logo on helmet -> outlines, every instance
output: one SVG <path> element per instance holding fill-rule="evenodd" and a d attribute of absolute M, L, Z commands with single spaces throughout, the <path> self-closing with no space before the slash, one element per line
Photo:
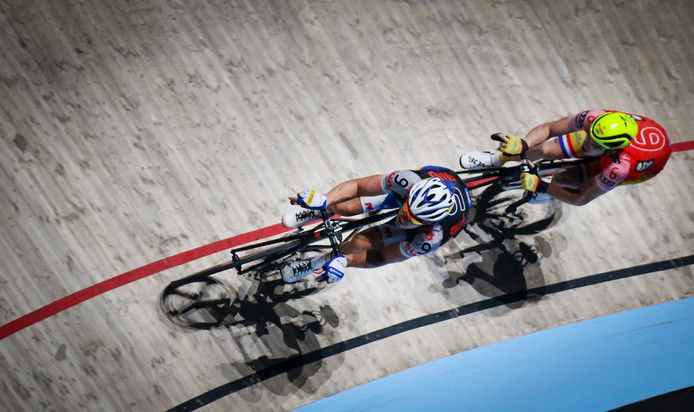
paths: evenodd
<path fill-rule="evenodd" d="M 639 161 L 634 169 L 638 172 L 643 172 L 647 170 L 652 167 L 655 161 L 655 159 L 648 159 L 650 160 L 640 161 Z"/>
<path fill-rule="evenodd" d="M 603 135 L 604 135 L 605 129 L 604 125 L 602 124 L 596 124 L 596 125 L 595 129 L 598 134 Z"/>
<path fill-rule="evenodd" d="M 658 128 L 651 126 L 642 128 L 637 136 L 632 141 L 639 150 L 646 151 L 657 151 L 662 149 L 666 144 L 667 140 L 663 132 Z"/>

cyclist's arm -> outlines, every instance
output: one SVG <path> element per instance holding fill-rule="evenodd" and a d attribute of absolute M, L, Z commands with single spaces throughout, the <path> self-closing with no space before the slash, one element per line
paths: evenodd
<path fill-rule="evenodd" d="M 540 124 L 528 132 L 525 139 L 529 147 L 537 146 L 552 137 L 576 131 L 575 122 L 576 115 L 570 115 L 557 120 Z"/>
<path fill-rule="evenodd" d="M 383 175 L 373 175 L 371 176 L 348 180 L 337 185 L 327 193 L 328 204 L 336 204 L 363 196 L 372 196 L 386 193 L 383 190 L 381 183 Z"/>
<path fill-rule="evenodd" d="M 362 205 L 359 198 L 363 196 L 371 196 L 380 195 L 385 193 L 381 183 L 384 175 L 373 175 L 371 176 L 348 180 L 337 185 L 327 193 L 326 197 L 328 201 L 328 210 L 333 213 L 350 216 L 363 213 Z"/>
<path fill-rule="evenodd" d="M 348 180 L 337 185 L 330 190 L 326 196 L 328 203 L 328 211 L 348 216 L 362 213 L 361 204 L 358 197 L 365 196 L 373 196 L 385 193 L 381 184 L 384 175 L 374 175 L 366 177 Z M 291 204 L 297 204 L 297 196 L 290 196 L 289 200 Z"/>

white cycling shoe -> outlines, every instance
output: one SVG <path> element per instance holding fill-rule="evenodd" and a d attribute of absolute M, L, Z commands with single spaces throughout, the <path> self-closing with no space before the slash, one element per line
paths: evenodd
<path fill-rule="evenodd" d="M 461 155 L 459 159 L 459 163 L 464 169 L 473 170 L 491 167 L 497 167 L 503 164 L 497 152 L 479 151 L 475 151 L 471 152 L 466 152 Z"/>
<path fill-rule="evenodd" d="M 312 265 L 310 260 L 296 260 L 298 261 L 291 262 L 284 265 L 280 270 L 282 277 L 285 282 L 290 283 L 297 282 L 303 279 L 309 275 L 315 270 Z"/>
<path fill-rule="evenodd" d="M 298 228 L 308 223 L 321 218 L 321 212 L 317 210 L 310 210 L 298 205 L 291 205 L 289 209 L 282 218 L 282 223 L 284 227 L 291 228 Z"/>
<path fill-rule="evenodd" d="M 323 266 L 330 258 L 329 254 L 317 256 L 311 259 L 302 259 L 287 263 L 281 267 L 280 272 L 284 281 L 288 283 L 297 282 L 305 278 L 315 271 Z"/>
<path fill-rule="evenodd" d="M 297 282 L 319 269 L 330 259 L 330 254 L 322 255 L 309 259 L 303 259 L 297 260 L 288 263 L 281 268 L 280 271 L 285 282 L 290 283 Z"/>

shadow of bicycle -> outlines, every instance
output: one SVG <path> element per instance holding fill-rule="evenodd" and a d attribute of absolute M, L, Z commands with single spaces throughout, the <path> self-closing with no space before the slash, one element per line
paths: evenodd
<path fill-rule="evenodd" d="M 216 367 L 229 381 L 244 376 L 272 371 L 274 365 L 285 364 L 293 359 L 320 349 L 319 335 L 328 335 L 327 339 L 332 339 L 340 322 L 337 313 L 328 305 L 320 305 L 308 297 L 325 287 L 323 283 L 309 282 L 288 286 L 277 276 L 261 276 L 265 280 L 249 279 L 232 283 L 221 280 L 224 276 L 211 276 L 196 282 L 165 289 L 159 301 L 161 311 L 170 322 L 187 329 L 210 330 L 229 346 L 230 362 Z M 308 379 L 319 372 L 324 365 L 324 359 L 289 370 L 286 374 L 261 382 L 267 389 L 276 394 L 288 395 L 299 390 L 313 391 L 313 388 L 304 388 Z M 252 391 L 241 395 L 252 401 L 260 395 Z M 331 363 L 341 363 L 343 358 L 339 356 L 330 359 Z M 324 368 L 321 373 L 329 375 L 334 368 Z M 219 333 L 231 335 L 231 340 L 224 338 Z"/>
<path fill-rule="evenodd" d="M 507 206 L 519 198 L 518 191 L 501 191 L 500 187 L 490 186 L 477 199 L 477 204 L 470 223 L 447 250 L 443 256 L 449 277 L 442 282 L 443 288 L 452 288 L 462 284 L 469 284 L 480 294 L 487 297 L 501 296 L 513 293 L 526 293 L 529 287 L 543 286 L 546 282 L 539 261 L 553 253 L 553 246 L 541 233 L 561 221 L 566 214 L 561 203 L 555 200 L 544 204 L 524 204 L 512 213 L 508 213 Z M 512 309 L 522 306 L 527 300 L 510 302 L 507 307 Z"/>

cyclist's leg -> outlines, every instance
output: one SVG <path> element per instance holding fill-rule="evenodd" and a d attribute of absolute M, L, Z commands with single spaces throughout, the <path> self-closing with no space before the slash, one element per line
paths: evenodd
<path fill-rule="evenodd" d="M 404 230 L 397 228 L 393 223 L 386 223 L 376 227 L 370 228 L 354 236 L 351 240 L 340 245 L 340 251 L 347 258 L 348 266 L 367 268 L 376 267 L 406 259 L 400 252 L 399 243 L 406 238 L 406 234 Z"/>
<path fill-rule="evenodd" d="M 557 184 L 566 189 L 572 190 L 576 190 L 580 187 L 584 180 L 584 173 L 582 172 L 580 167 L 571 167 L 562 170 L 555 174 L 553 176 L 551 181 L 556 184 Z"/>
<path fill-rule="evenodd" d="M 598 159 L 587 163 L 566 168 L 555 174 L 552 179 L 552 182 L 556 183 L 565 188 L 571 190 L 578 190 L 587 179 L 595 176 L 601 172 Z"/>
<path fill-rule="evenodd" d="M 561 170 L 551 176 L 551 182 L 558 185 L 567 190 L 577 192 L 581 186 L 587 179 L 596 175 L 601 172 L 599 167 L 599 163 L 596 158 L 596 161 L 591 162 L 580 165 L 571 166 Z M 529 203 L 534 204 L 541 204 L 546 203 L 554 199 L 554 197 L 546 193 L 536 193 Z"/>
<path fill-rule="evenodd" d="M 350 240 L 340 244 L 340 252 L 347 260 L 347 266 L 364 267 L 376 267 L 384 264 L 383 258 L 389 259 L 388 263 L 395 260 L 391 257 L 393 246 L 398 250 L 398 242 L 405 238 L 404 232 L 393 225 L 388 223 L 367 229 L 353 236 Z M 281 270 L 282 277 L 287 282 L 295 282 L 305 278 L 313 272 L 322 267 L 334 257 L 331 252 L 310 259 L 291 262 L 285 265 Z"/>
<path fill-rule="evenodd" d="M 557 184 L 563 188 L 572 191 L 578 190 L 584 180 L 585 173 L 582 170 L 582 166 L 572 166 L 559 170 L 553 174 L 552 174 L 550 179 L 552 183 Z M 554 199 L 554 197 L 547 193 L 538 192 L 534 194 L 529 202 L 531 204 L 544 204 Z M 542 172 L 540 176 L 544 176 Z"/>
<path fill-rule="evenodd" d="M 584 131 L 579 131 L 566 134 L 549 139 L 542 144 L 529 150 L 527 156 L 530 160 L 546 159 L 551 160 L 581 158 L 584 154 L 584 145 L 587 135 Z M 553 175 L 551 181 L 568 190 L 573 191 L 578 190 L 586 177 L 585 168 L 581 167 L 570 167 L 560 171 Z M 553 199 L 551 195 L 544 193 L 536 193 L 530 203 L 538 204 L 545 203 Z"/>
<path fill-rule="evenodd" d="M 347 258 L 348 266 L 357 267 L 368 267 L 369 259 L 370 256 L 369 251 L 382 249 L 384 245 L 382 234 L 378 227 L 373 227 L 359 233 L 348 241 L 341 244 L 340 247 L 340 252 Z"/>

